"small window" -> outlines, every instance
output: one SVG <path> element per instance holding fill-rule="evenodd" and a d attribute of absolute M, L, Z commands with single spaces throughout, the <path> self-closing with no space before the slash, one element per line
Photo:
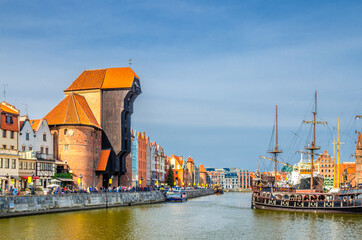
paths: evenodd
<path fill-rule="evenodd" d="M 16 169 L 16 159 L 12 159 L 12 169 Z"/>
<path fill-rule="evenodd" d="M 3 149 L 6 149 L 8 147 L 5 145 L 3 145 Z"/>
<path fill-rule="evenodd" d="M 32 146 L 29 146 L 29 151 L 31 151 L 32 150 Z"/>
<path fill-rule="evenodd" d="M 7 168 L 9 168 L 10 160 L 11 159 L 5 159 L 5 168 L 9 169 Z"/>
<path fill-rule="evenodd" d="M 66 135 L 68 130 L 66 129 L 64 129 L 64 135 Z"/>
<path fill-rule="evenodd" d="M 5 137 L 6 139 L 6 130 L 3 130 L 3 135 L 2 133 L 4 139 Z"/>
<path fill-rule="evenodd" d="M 29 140 L 30 134 L 28 133 L 26 133 L 26 140 Z"/>
<path fill-rule="evenodd" d="M 69 150 L 69 144 L 65 144 L 64 146 L 64 150 Z"/>
<path fill-rule="evenodd" d="M 0 161 L 0 168 L 3 168 L 3 158 L 1 158 Z"/>
<path fill-rule="evenodd" d="M 10 138 L 13 139 L 14 139 L 14 132 L 12 131 L 10 131 Z"/>
<path fill-rule="evenodd" d="M 22 146 L 22 152 L 25 152 L 25 146 Z"/>
<path fill-rule="evenodd" d="M 9 124 L 13 124 L 13 117 L 11 115 L 7 115 L 6 118 L 6 123 Z"/>
<path fill-rule="evenodd" d="M 48 147 L 46 147 L 45 152 L 48 156 L 49 153 L 49 151 Z"/>
<path fill-rule="evenodd" d="M 44 132 L 43 137 L 43 141 L 47 142 L 46 141 L 46 134 Z"/>
<path fill-rule="evenodd" d="M 28 168 L 28 163 L 26 162 L 24 162 L 24 170 L 27 170 Z"/>
<path fill-rule="evenodd" d="M 14 150 L 14 146 L 11 145 L 10 148 L 12 150 Z"/>
<path fill-rule="evenodd" d="M 23 162 L 19 162 L 19 169 L 22 169 L 23 165 Z"/>
<path fill-rule="evenodd" d="M 40 149 L 40 153 L 43 154 L 44 150 L 44 147 L 41 147 Z"/>

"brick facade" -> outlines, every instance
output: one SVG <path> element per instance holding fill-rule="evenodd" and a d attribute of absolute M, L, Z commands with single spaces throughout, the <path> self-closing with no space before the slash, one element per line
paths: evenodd
<path fill-rule="evenodd" d="M 101 150 L 101 130 L 88 126 L 50 126 L 51 132 L 54 136 L 56 148 L 54 153 L 57 159 L 68 162 L 69 167 L 73 172 L 73 179 L 75 184 L 77 184 L 78 178 L 82 176 L 81 181 L 83 187 L 91 187 L 93 186 L 102 187 L 102 182 L 95 173 L 95 169 L 100 158 Z"/>

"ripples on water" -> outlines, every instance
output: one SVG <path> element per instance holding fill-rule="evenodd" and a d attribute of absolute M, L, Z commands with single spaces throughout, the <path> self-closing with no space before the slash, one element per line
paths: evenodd
<path fill-rule="evenodd" d="M 185 203 L 168 203 L 139 206 L 83 211 L 3 219 L 0 220 L 1 239 L 173 239 L 177 240 L 186 239 L 362 239 L 362 215 L 342 215 L 307 213 L 298 213 L 256 210 L 250 209 L 250 193 L 227 193 L 223 195 L 209 196 L 190 200 Z"/>

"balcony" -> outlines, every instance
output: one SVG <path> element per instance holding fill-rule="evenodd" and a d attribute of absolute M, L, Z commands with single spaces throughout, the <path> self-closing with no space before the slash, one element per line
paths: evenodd
<path fill-rule="evenodd" d="M 54 155 L 53 154 L 49 154 L 38 152 L 36 152 L 36 158 L 40 160 L 52 160 L 54 159 Z"/>
<path fill-rule="evenodd" d="M 15 156 L 19 156 L 18 151 L 13 149 L 0 149 L 0 154 L 4 155 Z"/>
<path fill-rule="evenodd" d="M 21 159 L 36 159 L 36 156 L 35 151 L 25 151 L 23 152 L 19 152 L 19 155 Z"/>

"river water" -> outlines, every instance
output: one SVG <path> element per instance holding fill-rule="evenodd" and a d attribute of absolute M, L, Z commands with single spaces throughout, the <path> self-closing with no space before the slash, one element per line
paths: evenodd
<path fill-rule="evenodd" d="M 250 193 L 226 193 L 222 195 L 215 195 L 192 199 L 183 203 L 164 203 L 158 204 L 82 211 L 0 219 L 0 229 L 1 239 L 173 239 L 177 240 L 184 239 L 362 239 L 362 215 L 347 215 L 304 213 L 297 213 L 257 210 L 250 209 Z"/>

